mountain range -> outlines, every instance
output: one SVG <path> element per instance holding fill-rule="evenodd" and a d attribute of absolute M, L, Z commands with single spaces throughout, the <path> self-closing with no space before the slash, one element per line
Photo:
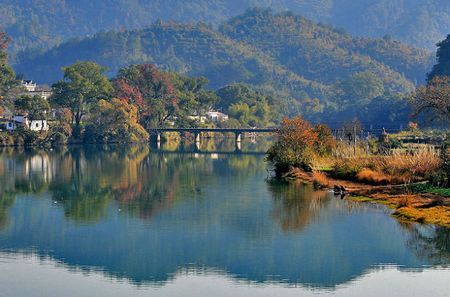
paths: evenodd
<path fill-rule="evenodd" d="M 317 22 L 326 23 L 338 28 L 342 28 L 352 35 L 377 38 L 390 37 L 412 45 L 433 50 L 436 42 L 445 38 L 450 26 L 450 1 L 446 0 L 282 0 L 194 0 L 187 1 L 173 0 L 104 0 L 100 1 L 80 0 L 0 0 L 0 24 L 14 40 L 13 51 L 18 51 L 30 47 L 41 49 L 46 49 L 75 37 L 85 37 L 101 31 L 143 28 L 160 19 L 166 21 L 170 20 L 184 23 L 189 22 L 202 22 L 216 26 L 230 18 L 242 14 L 245 10 L 256 6 L 263 8 L 269 7 L 278 12 L 290 11 Z"/>
<path fill-rule="evenodd" d="M 355 74 L 370 73 L 382 82 L 383 93 L 406 93 L 413 90 L 416 83 L 424 81 L 426 73 L 433 63 L 433 54 L 426 50 L 409 46 L 394 40 L 353 37 L 346 33 L 328 26 L 315 23 L 301 16 L 290 13 L 276 13 L 267 9 L 252 9 L 241 15 L 221 24 L 217 29 L 202 23 L 186 24 L 159 21 L 143 29 L 102 32 L 86 38 L 73 39 L 42 53 L 26 54 L 18 55 L 17 62 L 14 66 L 16 72 L 42 83 L 52 83 L 61 78 L 61 68 L 80 60 L 94 61 L 108 68 L 108 76 L 114 76 L 120 68 L 131 64 L 152 63 L 164 69 L 197 76 L 204 76 L 210 80 L 209 88 L 217 88 L 233 83 L 243 82 L 282 95 L 293 97 L 300 101 L 306 98 L 318 98 L 323 102 L 336 95 L 336 86 L 352 79 Z"/>

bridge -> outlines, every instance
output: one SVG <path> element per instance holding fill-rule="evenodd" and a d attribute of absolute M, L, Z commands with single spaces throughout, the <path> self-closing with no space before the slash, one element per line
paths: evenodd
<path fill-rule="evenodd" d="M 196 142 L 199 142 L 201 139 L 201 133 L 235 133 L 235 140 L 238 142 L 242 142 L 242 133 L 275 133 L 278 128 L 157 128 L 150 130 L 151 134 L 157 135 L 157 142 L 161 141 L 161 137 L 162 133 L 167 132 L 188 133 L 193 134 Z"/>
<path fill-rule="evenodd" d="M 193 150 L 176 150 L 174 151 L 170 150 L 158 149 L 152 150 L 152 154 L 159 154 L 163 155 L 168 154 L 166 155 L 175 154 L 177 155 L 180 154 L 205 155 L 207 156 L 220 155 L 241 155 L 258 156 L 262 156 L 266 155 L 266 152 L 262 151 L 243 151 L 239 149 L 237 149 L 233 151 L 214 151 L 202 150 L 196 146 Z"/>
<path fill-rule="evenodd" d="M 235 136 L 235 141 L 236 151 L 240 150 L 242 139 L 242 133 L 252 133 L 253 135 L 263 133 L 275 133 L 279 128 L 155 128 L 150 131 L 150 134 L 156 135 L 156 142 L 159 144 L 161 141 L 161 137 L 164 132 L 174 132 L 182 134 L 183 133 L 189 133 L 194 135 L 194 140 L 198 148 L 201 141 L 201 133 L 233 133 Z"/>

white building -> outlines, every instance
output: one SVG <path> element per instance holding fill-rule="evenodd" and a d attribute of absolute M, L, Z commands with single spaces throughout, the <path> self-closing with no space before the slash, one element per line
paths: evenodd
<path fill-rule="evenodd" d="M 31 80 L 22 80 L 21 85 L 22 87 L 26 89 L 26 92 L 20 95 L 26 95 L 33 96 L 37 95 L 47 100 L 52 94 L 52 93 L 51 89 L 47 86 L 42 86 L 38 85 L 34 82 Z"/>
<path fill-rule="evenodd" d="M 229 119 L 228 115 L 225 114 L 217 111 L 209 111 L 204 114 L 200 116 L 201 115 L 193 115 L 189 116 L 189 119 L 199 121 L 197 122 L 204 123 L 208 120 L 214 123 L 227 121 Z"/>
<path fill-rule="evenodd" d="M 21 125 L 24 126 L 33 131 L 47 131 L 49 128 L 47 120 L 35 120 L 31 121 L 29 120 L 27 115 L 16 115 L 12 121 L 8 121 L 6 124 L 6 129 L 10 131 L 12 131 Z"/>
<path fill-rule="evenodd" d="M 37 84 L 31 80 L 22 80 L 21 82 L 21 86 L 25 88 L 28 92 L 34 92 L 36 90 Z"/>
<path fill-rule="evenodd" d="M 210 111 L 206 113 L 206 117 L 213 122 L 223 122 L 228 120 L 229 118 L 229 116 L 223 113 L 216 111 Z"/>

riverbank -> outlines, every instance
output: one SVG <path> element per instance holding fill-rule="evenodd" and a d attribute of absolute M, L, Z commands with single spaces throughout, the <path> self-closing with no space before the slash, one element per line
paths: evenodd
<path fill-rule="evenodd" d="M 308 172 L 295 168 L 283 176 L 284 179 L 314 184 L 316 188 L 332 190 L 335 185 L 344 187 L 346 191 L 344 195 L 339 195 L 341 198 L 364 203 L 375 203 L 382 204 L 393 210 L 392 215 L 398 219 L 403 221 L 416 222 L 426 224 L 433 224 L 446 227 L 450 227 L 450 189 L 434 187 L 425 182 L 408 185 L 403 184 L 399 185 L 373 185 L 357 182 L 339 179 L 335 179 L 325 172 L 318 171 Z"/>

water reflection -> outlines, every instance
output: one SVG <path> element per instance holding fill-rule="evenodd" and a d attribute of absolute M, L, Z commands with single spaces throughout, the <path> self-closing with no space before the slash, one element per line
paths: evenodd
<path fill-rule="evenodd" d="M 269 182 L 269 189 L 272 193 L 274 198 L 273 216 L 276 221 L 278 221 L 282 229 L 286 231 L 291 230 L 297 231 L 301 230 L 310 223 L 311 220 L 317 218 L 321 209 L 323 209 L 325 203 L 330 202 L 331 198 L 328 192 L 322 191 L 315 191 L 311 185 L 288 185 L 284 183 L 276 182 Z"/>
<path fill-rule="evenodd" d="M 374 266 L 392 264 L 419 270 L 425 265 L 439 265 L 445 268 L 450 262 L 449 229 L 400 223 L 390 217 L 388 211 L 381 206 L 353 203 L 336 199 L 327 192 L 314 191 L 312 187 L 299 184 L 266 183 L 267 174 L 263 156 L 247 155 L 208 155 L 189 153 L 182 154 L 153 152 L 147 145 L 129 148 L 117 147 L 61 148 L 52 152 L 25 150 L 8 150 L 0 153 L 0 249 L 14 254 L 31 253 L 61 261 L 70 267 L 79 267 L 87 271 L 99 270 L 116 277 L 124 277 L 135 283 L 164 284 L 180 271 L 191 268 L 195 271 L 216 270 L 238 279 L 261 283 L 271 282 L 333 288 L 373 270 Z"/>

